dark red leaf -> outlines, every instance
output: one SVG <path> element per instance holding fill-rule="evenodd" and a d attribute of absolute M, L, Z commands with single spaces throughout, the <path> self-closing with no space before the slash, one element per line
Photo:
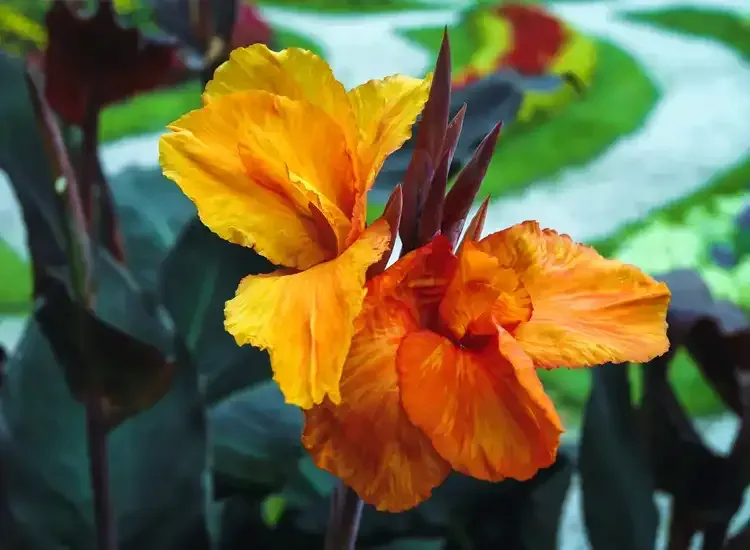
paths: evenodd
<path fill-rule="evenodd" d="M 431 89 L 416 133 L 414 153 L 405 173 L 403 187 L 403 204 L 404 210 L 400 233 L 404 254 L 418 247 L 419 225 L 423 207 L 428 195 L 428 189 L 434 174 L 442 159 L 443 146 L 448 125 L 451 87 L 451 66 L 450 45 L 446 28 L 436 64 Z"/>
<path fill-rule="evenodd" d="M 467 106 L 463 105 L 449 125 L 447 129 L 443 145 L 441 161 L 434 173 L 428 188 L 428 194 L 421 211 L 419 222 L 418 241 L 420 245 L 430 242 L 435 235 L 440 231 L 446 190 L 453 159 L 460 135 Z"/>
<path fill-rule="evenodd" d="M 64 370 L 65 377 L 72 394 L 77 400 L 84 402 L 92 397 L 100 399 L 105 416 L 105 424 L 111 429 L 127 418 L 151 407 L 168 391 L 174 374 L 174 364 L 157 348 L 141 341 L 98 318 L 91 310 L 72 299 L 65 282 L 51 276 L 46 285 L 45 297 L 35 316 L 50 344 L 55 356 Z"/>
<path fill-rule="evenodd" d="M 380 261 L 370 267 L 367 272 L 367 278 L 368 280 L 384 271 L 390 259 L 394 242 L 397 236 L 402 214 L 403 200 L 402 185 L 397 185 L 392 192 L 386 205 L 381 219 L 385 219 L 388 223 L 391 231 L 391 247 L 383 256 Z"/>
<path fill-rule="evenodd" d="M 703 531 L 706 547 L 721 548 L 731 519 L 741 505 L 743 493 L 750 479 L 750 380 L 745 376 L 750 370 L 745 342 L 749 339 L 748 322 L 743 312 L 732 303 L 714 300 L 698 274 L 688 270 L 679 270 L 660 277 L 672 290 L 672 299 L 668 313 L 668 335 L 672 347 L 667 355 L 657 358 L 643 367 L 644 393 L 642 406 L 643 422 L 656 487 L 673 495 L 673 520 L 670 532 L 670 548 L 686 548 L 695 532 Z M 684 347 L 692 357 L 705 377 L 729 407 L 742 417 L 743 424 L 731 454 L 727 457 L 718 455 L 703 442 L 676 396 L 668 380 L 668 369 L 678 347 Z"/>
<path fill-rule="evenodd" d="M 435 172 L 435 166 L 427 151 L 420 149 L 414 149 L 410 161 L 403 179 L 403 209 L 399 232 L 402 243 L 401 255 L 404 255 L 418 247 L 418 232 L 424 199 L 420 194 L 422 190 L 426 190 Z M 413 200 L 410 204 L 411 208 L 407 208 L 407 189 L 416 190 Z M 408 225 L 412 229 L 406 229 Z"/>
<path fill-rule="evenodd" d="M 488 208 L 490 201 L 490 197 L 487 197 L 482 203 L 474 217 L 472 219 L 465 233 L 460 246 L 462 247 L 465 242 L 470 241 L 476 241 L 480 240 L 486 218 Z"/>
<path fill-rule="evenodd" d="M 492 158 L 503 122 L 499 122 L 482 141 L 467 164 L 458 175 L 455 183 L 446 197 L 442 223 L 442 233 L 455 245 L 462 231 L 466 219 L 484 178 Z"/>
<path fill-rule="evenodd" d="M 27 68 L 25 76 L 30 100 L 35 113 L 38 126 L 55 177 L 61 188 L 53 191 L 59 198 L 59 210 L 64 224 L 70 224 L 73 228 L 68 232 L 76 236 L 81 244 L 83 254 L 82 265 L 89 266 L 91 259 L 85 218 L 80 200 L 80 192 L 75 171 L 74 171 L 56 119 L 42 92 L 39 77 L 32 68 Z M 31 251 L 34 273 L 35 297 L 41 294 L 45 278 L 43 272 L 51 266 L 44 258 L 40 256 L 32 244 Z M 70 240 L 66 246 L 71 247 Z"/>
<path fill-rule="evenodd" d="M 465 102 L 449 124 L 446 132 L 442 151 L 444 156 L 447 153 L 450 157 L 451 163 L 458 144 L 458 142 L 462 132 L 467 106 Z"/>
<path fill-rule="evenodd" d="M 83 125 L 89 102 L 96 101 L 98 107 L 123 100 L 139 92 L 151 90 L 171 80 L 174 72 L 182 68 L 175 45 L 148 38 L 136 29 L 127 29 L 119 26 L 111 2 L 101 2 L 98 11 L 91 17 L 85 18 L 75 13 L 61 0 L 55 0 L 46 16 L 48 43 L 44 59 L 44 68 L 46 75 L 45 95 L 51 106 L 70 124 Z"/>

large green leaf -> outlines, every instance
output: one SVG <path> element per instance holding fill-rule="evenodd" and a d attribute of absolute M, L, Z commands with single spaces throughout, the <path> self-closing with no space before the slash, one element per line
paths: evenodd
<path fill-rule="evenodd" d="M 259 485 L 271 488 L 280 487 L 297 471 L 298 463 L 304 452 L 300 442 L 303 420 L 301 411 L 297 408 L 286 404 L 280 391 L 273 381 L 269 380 L 234 393 L 209 411 L 210 430 L 212 438 L 214 469 L 219 485 L 248 490 Z"/>
<path fill-rule="evenodd" d="M 270 376 L 270 365 L 267 354 L 249 346 L 238 347 L 233 338 L 224 330 L 224 303 L 233 297 L 241 278 L 247 275 L 271 271 L 272 265 L 252 250 L 226 242 L 211 232 L 195 218 L 186 227 L 164 264 L 160 283 L 163 300 L 206 382 L 206 398 L 209 404 L 216 402 L 233 391 Z"/>
<path fill-rule="evenodd" d="M 160 169 L 128 169 L 109 179 L 125 243 L 126 260 L 130 271 L 141 286 L 148 290 L 155 290 L 158 284 L 160 266 L 185 225 L 195 215 L 195 209 L 191 201 L 180 191 L 179 187 L 163 176 Z"/>
<path fill-rule="evenodd" d="M 659 518 L 653 499 L 654 483 L 643 446 L 638 434 L 636 412 L 631 402 L 630 384 L 625 366 L 609 364 L 594 369 L 592 390 L 585 411 L 581 443 L 579 467 L 582 479 L 584 514 L 591 545 L 594 550 L 654 550 Z"/>
<path fill-rule="evenodd" d="M 72 548 L 87 550 L 93 546 L 92 516 L 92 497 L 89 478 L 84 409 L 69 393 L 63 373 L 37 323 L 32 321 L 7 367 L 7 373 L 0 394 L 0 403 L 8 428 L 7 476 L 10 506 L 25 548 L 38 549 Z M 149 411 L 126 421 L 109 435 L 109 456 L 110 478 L 121 550 L 158 550 L 187 547 L 187 542 L 206 538 L 203 519 L 205 498 L 204 475 L 207 459 L 205 414 L 196 371 L 188 361 L 180 361 L 170 391 Z M 164 349 L 168 344 L 169 333 L 141 302 L 126 274 L 112 261 L 101 261 L 96 268 L 99 292 L 96 313 L 105 321 L 138 339 Z"/>

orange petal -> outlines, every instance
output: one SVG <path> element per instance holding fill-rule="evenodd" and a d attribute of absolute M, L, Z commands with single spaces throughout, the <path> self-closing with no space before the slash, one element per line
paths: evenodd
<path fill-rule="evenodd" d="M 341 379 L 341 403 L 337 406 L 325 403 L 306 411 L 306 423 L 302 440 L 317 465 L 339 477 L 365 501 L 382 511 L 399 512 L 412 507 L 429 497 L 433 488 L 440 485 L 450 471 L 450 467 L 435 451 L 428 437 L 409 421 L 401 405 L 395 361 L 398 346 L 405 333 L 418 327 L 408 308 L 395 299 L 368 294 L 363 311 L 356 323 L 357 328 Z"/>
<path fill-rule="evenodd" d="M 161 137 L 159 147 L 161 164 L 165 175 L 174 181 L 195 204 L 202 222 L 213 231 L 226 240 L 245 246 L 252 247 L 275 264 L 303 269 L 335 256 L 335 252 L 324 246 L 320 228 L 308 205 L 310 198 L 321 204 L 325 197 L 293 184 L 287 180 L 279 182 L 261 182 L 249 173 L 239 154 L 239 145 L 247 128 L 255 124 L 265 125 L 264 119 L 281 116 L 258 110 L 261 105 L 269 108 L 269 95 L 258 92 L 249 92 L 256 95 L 240 94 L 216 101 L 203 108 L 190 112 L 168 127 L 172 132 Z M 294 112 L 298 113 L 305 108 L 295 104 Z"/>
<path fill-rule="evenodd" d="M 432 79 L 431 75 L 424 79 L 418 79 L 402 75 L 396 75 L 380 80 L 372 80 L 351 90 L 349 94 L 359 132 L 360 142 L 358 149 L 364 188 L 369 189 L 387 157 L 402 146 L 411 135 L 412 126 L 421 112 L 427 99 Z"/>
<path fill-rule="evenodd" d="M 516 271 L 531 296 L 534 311 L 529 322 L 520 324 L 513 335 L 538 366 L 546 368 L 591 366 L 609 362 L 646 362 L 667 351 L 669 344 L 666 334 L 666 313 L 671 293 L 664 283 L 659 283 L 634 266 L 603 258 L 592 248 L 574 243 L 568 235 L 560 235 L 551 230 L 541 230 L 537 222 L 528 221 L 491 235 L 480 241 L 481 248 L 498 258 L 500 264 Z"/>
<path fill-rule="evenodd" d="M 280 271 L 268 275 L 248 276 L 242 280 L 233 299 L 227 302 L 225 309 L 225 327 L 240 345 L 250 344 L 268 350 L 275 378 L 288 403 L 307 408 L 322 401 L 327 394 L 334 403 L 340 403 L 339 383 L 342 369 L 354 331 L 354 320 L 361 310 L 365 293 L 364 286 L 366 269 L 378 260 L 390 245 L 390 230 L 386 222 L 382 221 L 371 225 L 355 243 L 339 257 L 298 273 L 290 274 Z"/>
<path fill-rule="evenodd" d="M 301 100 L 314 104 L 328 114 L 342 129 L 352 150 L 355 151 L 358 137 L 351 105 L 344 87 L 335 77 L 330 67 L 322 58 L 310 51 L 293 47 L 275 53 L 262 44 L 256 44 L 246 47 L 238 48 L 231 52 L 229 60 L 221 65 L 215 72 L 212 80 L 207 83 L 203 98 L 205 104 L 225 95 L 250 90 L 264 91 L 294 100 Z"/>
<path fill-rule="evenodd" d="M 502 326 L 515 325 L 522 321 L 527 321 L 531 315 L 531 301 L 528 293 L 513 270 L 500 267 L 497 259 L 481 250 L 472 241 L 464 241 L 459 256 L 458 267 L 440 305 L 440 313 L 443 321 L 454 337 L 459 340 L 464 337 L 471 324 L 490 311 L 495 315 L 495 322 Z"/>
<path fill-rule="evenodd" d="M 475 350 L 461 349 L 445 338 L 430 331 L 413 332 L 406 336 L 400 346 L 397 359 L 402 402 L 411 421 L 429 435 L 436 449 L 456 470 L 480 479 L 495 481 L 508 477 L 523 480 L 531 478 L 539 469 L 549 466 L 554 462 L 563 428 L 552 403 L 544 392 L 531 360 L 508 333 L 499 327 L 498 332 L 483 349 Z"/>

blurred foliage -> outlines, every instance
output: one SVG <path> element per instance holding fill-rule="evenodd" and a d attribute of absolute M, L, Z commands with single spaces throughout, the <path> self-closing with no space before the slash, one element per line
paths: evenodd
<path fill-rule="evenodd" d="M 24 313 L 29 310 L 31 298 L 31 274 L 28 264 L 0 237 L 0 279 L 3 283 L 0 287 L 0 315 L 10 315 Z"/>

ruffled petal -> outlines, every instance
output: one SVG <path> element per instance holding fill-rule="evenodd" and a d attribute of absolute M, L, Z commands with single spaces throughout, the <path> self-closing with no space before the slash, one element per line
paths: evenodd
<path fill-rule="evenodd" d="M 450 472 L 450 467 L 435 451 L 428 437 L 409 421 L 401 405 L 395 361 L 398 346 L 405 333 L 418 328 L 409 308 L 392 298 L 368 294 L 363 311 L 356 323 L 357 328 L 341 379 L 341 403 L 337 406 L 325 403 L 306 411 L 306 423 L 302 440 L 317 465 L 339 477 L 366 502 L 383 511 L 398 512 L 411 508 L 429 497 L 433 488 L 439 485 Z"/>
<path fill-rule="evenodd" d="M 342 246 L 350 228 L 355 200 L 357 195 L 354 160 L 350 155 L 342 131 L 329 116 L 312 104 L 272 95 L 266 92 L 250 91 L 230 95 L 211 104 L 208 108 L 218 104 L 234 104 L 237 112 L 244 111 L 239 126 L 237 147 L 248 174 L 271 190 L 280 191 L 294 198 L 303 207 L 312 202 L 328 219 Z"/>
<path fill-rule="evenodd" d="M 279 118 L 279 113 L 259 112 L 261 108 L 271 106 L 270 96 L 261 92 L 252 92 L 228 97 L 185 115 L 168 127 L 172 132 L 161 137 L 159 147 L 161 165 L 165 175 L 174 181 L 195 204 L 202 222 L 221 237 L 236 244 L 254 248 L 274 264 L 303 269 L 334 257 L 337 251 L 325 245 L 324 234 L 333 230 L 320 225 L 320 220 L 311 213 L 309 202 L 330 204 L 322 194 L 296 184 L 287 178 L 277 181 L 260 181 L 246 167 L 239 152 L 239 145 L 251 125 L 267 126 L 269 119 Z M 305 108 L 300 103 L 289 109 L 298 115 Z M 306 141 L 298 137 L 300 144 Z"/>
<path fill-rule="evenodd" d="M 360 312 L 365 294 L 365 274 L 369 266 L 378 261 L 390 245 L 390 230 L 386 221 L 381 220 L 369 227 L 356 242 L 339 257 L 298 273 L 278 271 L 269 275 L 249 276 L 242 280 L 233 299 L 227 302 L 225 309 L 225 328 L 234 337 L 239 345 L 250 344 L 269 351 L 274 376 L 288 403 L 304 408 L 321 403 L 326 395 L 337 405 L 340 401 L 339 382 L 354 330 L 354 320 Z"/>
<path fill-rule="evenodd" d="M 499 327 L 496 336 L 481 350 L 461 349 L 444 337 L 429 331 L 412 332 L 401 343 L 397 359 L 402 402 L 411 421 L 422 429 L 431 439 L 436 449 L 456 470 L 480 479 L 495 481 L 505 478 L 529 479 L 540 469 L 554 463 L 563 427 L 552 403 L 544 392 L 531 360 L 508 333 Z"/>
<path fill-rule="evenodd" d="M 246 47 L 238 48 L 231 52 L 229 60 L 221 65 L 215 72 L 212 80 L 207 83 L 203 98 L 205 104 L 225 95 L 250 90 L 258 90 L 300 101 L 305 101 L 317 106 L 329 115 L 342 128 L 352 152 L 356 151 L 357 141 L 357 133 L 353 111 L 344 86 L 335 77 L 329 65 L 322 58 L 310 51 L 293 47 L 276 53 L 260 43 Z"/>
<path fill-rule="evenodd" d="M 502 326 L 515 326 L 531 317 L 532 308 L 530 296 L 513 270 L 500 267 L 497 259 L 478 248 L 475 243 L 466 241 L 460 250 L 458 267 L 440 305 L 441 318 L 447 328 L 457 340 L 463 338 L 473 322 L 477 321 L 486 314 L 492 312 L 496 323 Z"/>
<path fill-rule="evenodd" d="M 432 79 L 431 75 L 423 80 L 402 75 L 396 75 L 380 80 L 372 80 L 351 90 L 349 94 L 359 132 L 360 140 L 358 151 L 364 188 L 369 189 L 387 157 L 402 146 L 411 135 L 411 128 L 424 106 L 428 97 Z"/>
<path fill-rule="evenodd" d="M 558 234 L 551 230 L 541 230 L 538 223 L 529 221 L 491 235 L 480 241 L 481 248 L 498 258 L 500 264 L 515 270 L 531 296 L 533 313 L 529 322 L 521 324 L 514 332 L 514 336 L 538 366 L 543 368 L 592 366 L 608 362 L 646 362 L 667 351 L 669 344 L 666 334 L 666 315 L 671 293 L 665 284 L 656 281 L 634 266 L 603 258 L 592 248 L 574 243 L 569 236 Z"/>

